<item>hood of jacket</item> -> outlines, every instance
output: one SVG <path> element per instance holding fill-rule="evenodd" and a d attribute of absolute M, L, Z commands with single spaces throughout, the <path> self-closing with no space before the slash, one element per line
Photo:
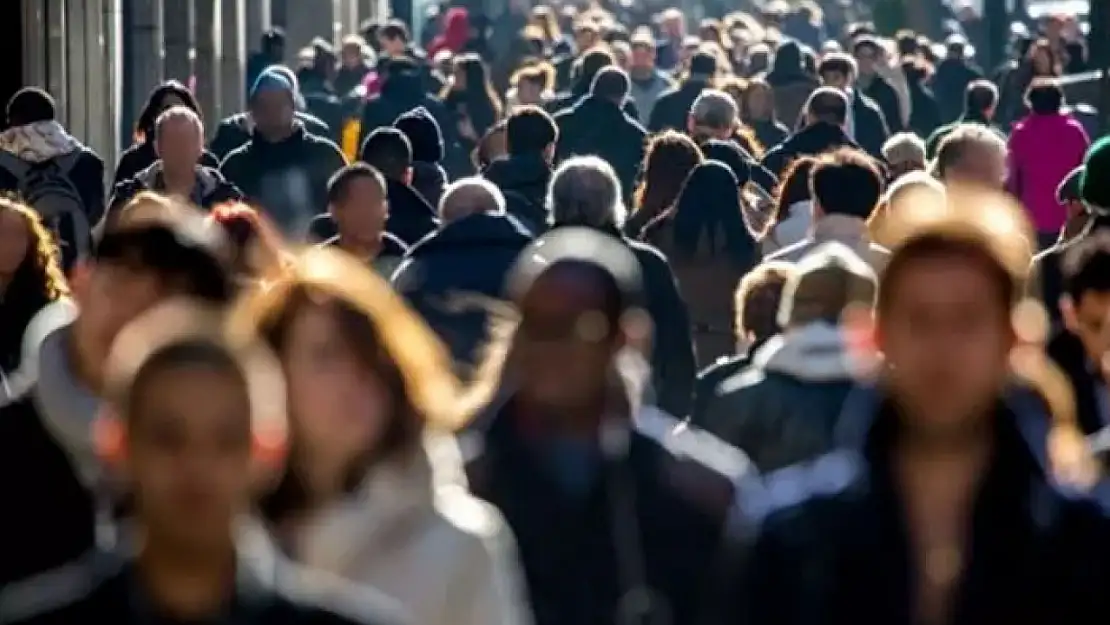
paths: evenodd
<path fill-rule="evenodd" d="M 413 161 L 413 167 L 412 187 L 432 206 L 437 205 L 443 194 L 447 183 L 447 175 L 443 167 L 434 162 L 420 161 Z"/>
<path fill-rule="evenodd" d="M 201 199 L 207 197 L 223 185 L 228 184 L 226 180 L 218 170 L 198 165 L 195 169 L 197 184 L 193 194 Z M 151 165 L 137 174 L 134 178 L 147 189 L 154 190 L 159 190 L 163 189 L 162 176 L 162 160 L 157 160 Z"/>
<path fill-rule="evenodd" d="M 752 367 L 789 376 L 804 382 L 835 382 L 851 380 L 860 369 L 861 364 L 848 348 L 844 333 L 838 326 L 825 322 L 814 322 L 798 328 L 787 330 L 782 334 L 770 339 L 753 353 Z"/>
<path fill-rule="evenodd" d="M 30 163 L 41 163 L 62 155 L 83 149 L 82 143 L 68 133 L 60 123 L 53 121 L 42 121 L 12 128 L 0 133 L 0 149 Z"/>
<path fill-rule="evenodd" d="M 468 252 L 501 248 L 522 249 L 532 240 L 532 236 L 526 227 L 509 215 L 487 214 L 471 215 L 449 223 L 420 241 L 409 250 L 407 257 L 419 257 L 424 255 L 459 251 Z"/>
<path fill-rule="evenodd" d="M 809 154 L 816 155 L 840 147 L 850 147 L 859 149 L 859 145 L 840 127 L 822 122 L 818 122 L 797 132 L 782 144 L 783 151 L 789 154 Z"/>
<path fill-rule="evenodd" d="M 530 197 L 537 195 L 542 196 L 546 190 L 552 174 L 551 167 L 540 153 L 529 153 L 496 160 L 490 163 L 483 173 L 484 177 L 501 189 L 518 191 Z"/>
<path fill-rule="evenodd" d="M 432 217 L 438 219 L 436 211 L 426 199 L 412 187 L 400 182 L 387 178 L 387 196 L 392 215 L 395 212 L 412 214 L 413 213 L 426 213 Z"/>
<path fill-rule="evenodd" d="M 401 104 L 410 104 L 417 105 L 423 101 L 425 93 L 423 78 L 416 72 L 405 72 L 397 74 L 392 74 L 381 83 L 380 97 Z"/>

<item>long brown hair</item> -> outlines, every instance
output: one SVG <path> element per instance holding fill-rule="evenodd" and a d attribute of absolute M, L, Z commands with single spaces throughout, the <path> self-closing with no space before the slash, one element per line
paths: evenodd
<path fill-rule="evenodd" d="M 653 217 L 674 204 L 690 172 L 705 159 L 701 151 L 691 138 L 684 134 L 669 130 L 652 138 L 645 152 L 642 181 L 634 193 L 634 207 L 637 212 L 644 211 L 646 216 Z"/>

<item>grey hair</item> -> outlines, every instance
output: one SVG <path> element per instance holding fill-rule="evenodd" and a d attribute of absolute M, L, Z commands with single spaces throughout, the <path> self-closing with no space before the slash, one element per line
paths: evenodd
<path fill-rule="evenodd" d="M 204 134 L 204 127 L 199 115 L 194 111 L 186 106 L 180 104 L 169 107 L 158 115 L 155 121 L 154 128 L 155 139 L 163 125 L 175 120 L 188 120 L 197 130 L 199 135 L 203 138 Z"/>
<path fill-rule="evenodd" d="M 472 176 L 459 179 L 446 187 L 438 207 L 441 217 L 447 220 L 455 219 L 466 215 L 480 213 L 504 213 L 506 204 L 505 198 L 499 188 L 488 180 L 479 176 Z"/>
<path fill-rule="evenodd" d="M 924 141 L 913 132 L 901 132 L 893 135 L 883 144 L 881 152 L 884 158 L 890 163 L 899 163 L 912 162 L 926 164 L 926 146 Z"/>
<path fill-rule="evenodd" d="M 575 225 L 597 228 L 622 227 L 626 216 L 620 181 L 611 165 L 597 156 L 579 156 L 565 160 L 554 173 L 549 186 L 546 202 L 552 225 Z"/>
<path fill-rule="evenodd" d="M 738 106 L 734 99 L 723 91 L 712 89 L 704 90 L 698 95 L 689 111 L 695 125 L 713 129 L 732 128 L 739 114 Z"/>

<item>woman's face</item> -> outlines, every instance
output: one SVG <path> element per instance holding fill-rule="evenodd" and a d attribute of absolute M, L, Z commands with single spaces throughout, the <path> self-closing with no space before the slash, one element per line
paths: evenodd
<path fill-rule="evenodd" d="M 337 313 L 331 307 L 318 303 L 310 303 L 297 312 L 286 331 L 282 361 L 288 379 L 289 405 L 293 435 L 297 437 L 297 444 L 312 459 L 325 459 L 340 466 L 345 466 L 374 447 L 380 440 L 392 415 L 392 403 L 387 386 L 377 372 L 367 367 L 337 322 Z"/>
<path fill-rule="evenodd" d="M 11 210 L 2 210 L 0 214 L 0 276 L 10 276 L 17 271 L 27 253 L 32 240 L 26 223 L 23 217 Z"/>
<path fill-rule="evenodd" d="M 770 92 L 766 89 L 759 87 L 753 87 L 749 89 L 746 101 L 745 111 L 748 117 L 752 119 L 761 120 L 768 119 L 771 115 L 772 105 Z"/>
<path fill-rule="evenodd" d="M 1048 50 L 1040 46 L 1033 51 L 1033 67 L 1036 74 L 1041 75 L 1050 75 L 1054 73 L 1054 69 L 1052 66 L 1052 59 Z"/>

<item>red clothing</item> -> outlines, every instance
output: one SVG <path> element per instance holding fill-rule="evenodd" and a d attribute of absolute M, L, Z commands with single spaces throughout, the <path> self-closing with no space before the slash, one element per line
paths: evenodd
<path fill-rule="evenodd" d="M 470 26 L 468 13 L 465 8 L 457 7 L 448 10 L 445 19 L 445 25 L 443 33 L 435 37 L 426 50 L 429 58 L 434 58 L 437 53 L 443 50 L 448 50 L 454 54 L 462 52 L 470 37 Z"/>
<path fill-rule="evenodd" d="M 1031 114 L 1015 124 L 1009 139 L 1009 171 L 1008 190 L 1020 200 L 1038 232 L 1056 234 L 1062 227 L 1066 219 L 1065 208 L 1056 202 L 1056 189 L 1072 170 L 1081 165 L 1090 142 L 1082 124 L 1067 114 Z"/>

